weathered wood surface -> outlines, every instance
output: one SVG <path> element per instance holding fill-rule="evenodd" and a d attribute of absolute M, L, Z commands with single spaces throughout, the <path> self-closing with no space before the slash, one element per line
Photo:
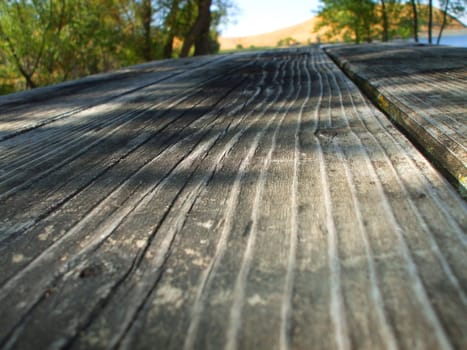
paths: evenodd
<path fill-rule="evenodd" d="M 122 75 L 104 76 L 68 85 L 1 99 L 0 208 L 0 346 L 6 349 L 155 349 L 379 349 L 456 349 L 467 348 L 467 207 L 455 190 L 383 115 L 361 93 L 321 50 L 305 48 L 155 63 Z"/>
<path fill-rule="evenodd" d="M 326 50 L 331 56 L 360 86 L 372 99 L 380 107 L 418 143 L 427 156 L 435 162 L 453 180 L 462 195 L 467 199 L 467 48 L 460 48 L 435 46 L 391 44 L 387 45 L 367 44 L 368 45 L 331 47 Z"/>

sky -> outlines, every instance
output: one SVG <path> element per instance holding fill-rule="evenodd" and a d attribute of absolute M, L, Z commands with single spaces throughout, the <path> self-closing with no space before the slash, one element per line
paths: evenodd
<path fill-rule="evenodd" d="M 237 5 L 239 11 L 233 20 L 221 29 L 221 35 L 225 37 L 237 37 L 260 34 L 283 28 L 306 21 L 314 16 L 319 7 L 319 0 L 233 0 Z M 467 14 L 460 18 L 463 22 L 467 24 Z"/>
<path fill-rule="evenodd" d="M 319 5 L 319 0 L 234 0 L 240 10 L 231 23 L 222 28 L 222 36 L 229 37 L 234 37 L 261 34 L 303 22 L 311 18 L 318 9 Z"/>

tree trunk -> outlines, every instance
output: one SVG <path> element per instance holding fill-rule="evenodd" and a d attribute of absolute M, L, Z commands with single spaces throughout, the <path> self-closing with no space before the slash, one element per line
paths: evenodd
<path fill-rule="evenodd" d="M 211 13 L 210 9 L 212 0 L 198 0 L 198 15 L 195 21 L 187 35 L 183 43 L 182 49 L 179 57 L 187 57 L 189 53 L 191 48 L 195 42 L 199 40 L 198 45 L 200 47 L 195 54 L 202 54 L 204 47 L 202 40 L 205 39 L 205 32 L 207 27 L 209 32 L 209 29 L 211 21 Z"/>
<path fill-rule="evenodd" d="M 166 58 L 171 58 L 173 53 L 173 47 L 174 35 L 171 33 L 169 33 L 165 43 L 164 46 L 163 53 L 163 57 Z"/>
<path fill-rule="evenodd" d="M 389 33 L 388 35 L 389 29 L 389 24 L 387 12 L 386 5 L 384 0 L 381 0 L 382 13 L 383 27 L 383 35 L 382 40 L 383 42 L 387 42 L 389 39 Z"/>
<path fill-rule="evenodd" d="M 442 34 L 447 22 L 447 13 L 449 4 L 449 0 L 445 0 L 445 5 L 443 13 L 443 19 L 439 34 L 438 35 L 437 41 L 437 45 L 440 45 L 440 41 L 442 36 Z"/>
<path fill-rule="evenodd" d="M 11 42 L 10 38 L 5 35 L 1 35 L 3 31 L 0 25 L 0 33 L 1 38 L 6 41 L 10 50 L 16 68 L 24 78 L 25 79 L 27 88 L 34 88 L 38 86 L 35 83 L 32 79 L 32 75 L 34 74 L 34 70 L 30 73 L 29 74 L 23 66 L 20 59 L 15 50 L 14 44 Z M 36 63 L 36 68 L 39 61 L 37 58 Z"/>
<path fill-rule="evenodd" d="M 366 23 L 365 27 L 365 31 L 366 37 L 365 39 L 367 43 L 371 43 L 372 42 L 371 29 L 371 25 L 370 23 Z"/>
<path fill-rule="evenodd" d="M 152 7 L 151 0 L 143 0 L 142 5 L 142 18 L 144 34 L 144 39 L 143 56 L 146 61 L 150 61 L 152 58 L 151 32 L 152 12 Z"/>
<path fill-rule="evenodd" d="M 432 35 L 433 17 L 433 1 L 431 0 L 429 0 L 429 10 L 428 29 L 428 43 L 431 44 L 432 44 Z"/>
<path fill-rule="evenodd" d="M 360 35 L 359 28 L 356 28 L 355 31 L 355 43 L 358 44 L 360 43 Z"/>
<path fill-rule="evenodd" d="M 25 79 L 27 88 L 29 89 L 36 88 L 37 86 L 37 85 L 32 79 L 30 75 L 29 75 L 21 69 L 20 70 L 20 71 Z"/>
<path fill-rule="evenodd" d="M 173 43 L 175 36 L 175 30 L 176 22 L 179 10 L 179 0 L 173 0 L 169 15 L 168 16 L 165 25 L 168 30 L 168 35 L 164 47 L 163 52 L 164 58 L 171 58 L 173 53 Z"/>
<path fill-rule="evenodd" d="M 201 27 L 200 32 L 198 36 L 195 40 L 195 50 L 194 55 L 196 56 L 201 55 L 205 55 L 210 53 L 210 35 L 211 17 L 211 13 L 212 12 L 208 11 L 206 20 L 204 20 Z"/>
<path fill-rule="evenodd" d="M 419 42 L 418 33 L 418 20 L 417 5 L 416 0 L 411 0 L 413 15 L 413 30 L 414 40 L 417 44 Z"/>

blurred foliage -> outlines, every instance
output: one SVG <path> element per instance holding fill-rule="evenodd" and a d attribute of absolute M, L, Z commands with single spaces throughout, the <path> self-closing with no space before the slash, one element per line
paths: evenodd
<path fill-rule="evenodd" d="M 327 30 L 323 36 L 328 40 L 335 38 L 339 38 L 345 41 L 354 41 L 358 43 L 365 41 L 370 41 L 375 35 L 375 28 L 374 26 L 377 22 L 376 18 L 375 3 L 370 0 L 321 0 L 322 4 L 319 13 L 319 21 L 315 29 L 317 31 L 326 26 Z"/>
<path fill-rule="evenodd" d="M 0 94 L 54 83 L 110 70 L 155 59 L 177 57 L 181 46 L 190 30 L 195 36 L 200 34 L 192 28 L 202 19 L 198 9 L 203 0 L 1 0 L 0 4 Z M 210 7 L 209 18 L 203 20 L 210 36 L 192 44 L 193 46 L 207 40 L 206 50 L 201 50 L 201 54 L 216 52 L 219 48 L 217 41 L 219 23 L 226 20 L 230 9 L 234 6 L 229 0 L 209 0 Z"/>
<path fill-rule="evenodd" d="M 359 43 L 377 40 L 386 41 L 396 39 L 405 39 L 415 35 L 415 27 L 419 30 L 427 30 L 429 18 L 429 9 L 427 1 L 377 0 L 321 0 L 321 5 L 318 14 L 319 20 L 313 31 L 318 32 L 328 41 L 342 41 Z M 439 4 L 442 9 L 434 9 L 433 24 L 438 28 L 453 21 L 453 16 L 461 16 L 465 11 L 467 0 L 440 0 Z"/>
<path fill-rule="evenodd" d="M 287 38 L 283 38 L 278 41 L 277 46 L 280 47 L 287 46 L 291 46 L 298 45 L 299 43 L 297 40 L 291 37 L 285 37 Z"/>

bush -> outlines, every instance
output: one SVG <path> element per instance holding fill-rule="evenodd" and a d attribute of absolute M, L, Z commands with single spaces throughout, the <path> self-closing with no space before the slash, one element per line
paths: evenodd
<path fill-rule="evenodd" d="M 298 45 L 299 43 L 297 40 L 291 37 L 287 37 L 287 38 L 280 39 L 277 44 L 278 47 L 285 46 L 289 46 Z"/>

